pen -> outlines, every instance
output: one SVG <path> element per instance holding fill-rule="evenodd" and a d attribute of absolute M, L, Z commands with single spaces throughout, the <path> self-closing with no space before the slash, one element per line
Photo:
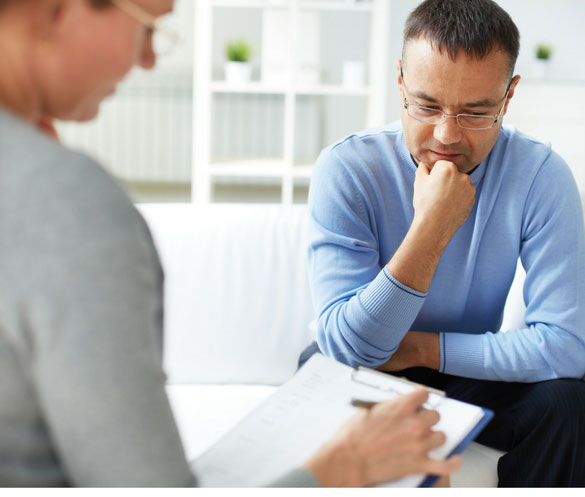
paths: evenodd
<path fill-rule="evenodd" d="M 353 398 L 350 403 L 353 407 L 363 408 L 370 409 L 384 401 L 370 401 L 359 399 Z M 424 404 L 425 408 L 432 408 L 436 407 L 431 405 L 427 407 L 427 404 Z"/>
<path fill-rule="evenodd" d="M 379 403 L 380 402 L 371 401 L 367 401 L 359 399 L 351 399 L 351 404 L 353 407 L 368 408 L 368 409 L 373 407 Z"/>

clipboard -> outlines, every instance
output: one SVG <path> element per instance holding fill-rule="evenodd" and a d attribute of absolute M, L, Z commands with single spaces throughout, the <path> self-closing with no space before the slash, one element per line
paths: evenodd
<path fill-rule="evenodd" d="M 192 466 L 200 485 L 206 487 L 260 487 L 268 484 L 284 474 L 301 466 L 325 443 L 330 440 L 337 431 L 359 409 L 351 405 L 351 400 L 357 398 L 377 402 L 410 392 L 418 386 L 411 382 L 366 368 L 355 369 L 316 353 L 293 377 L 246 416 L 215 444 L 193 462 Z M 436 457 L 443 458 L 462 451 L 479 433 L 492 417 L 491 411 L 446 397 L 442 392 L 430 391 L 427 406 L 439 411 L 441 419 L 435 428 L 447 434 L 447 443 L 430 453 Z M 400 480 L 380 485 L 395 487 L 431 486 L 437 477 L 423 475 L 412 475 Z"/>
<path fill-rule="evenodd" d="M 484 416 L 458 445 L 449 453 L 448 457 L 462 453 L 467 446 L 476 438 L 492 419 L 494 415 L 493 411 L 485 408 L 481 408 L 484 414 Z M 439 477 L 435 476 L 427 476 L 420 486 L 426 488 L 431 487 L 438 481 Z"/>
<path fill-rule="evenodd" d="M 405 393 L 403 389 L 399 389 L 389 385 L 388 378 L 414 388 L 423 387 L 430 393 L 429 401 L 425 404 L 425 408 L 432 409 L 436 409 L 440 406 L 439 399 L 446 398 L 445 392 L 423 385 L 417 383 L 405 378 L 387 374 L 382 372 L 363 367 L 358 367 L 352 371 L 351 376 L 352 381 L 356 381 L 384 391 L 391 391 L 398 395 Z M 481 407 L 477 407 L 483 412 L 483 416 L 460 443 L 447 455 L 447 458 L 463 452 L 467 445 L 473 441 L 491 420 L 494 414 L 491 410 Z M 432 487 L 439 478 L 436 476 L 427 476 L 419 486 L 422 487 Z M 364 373 L 370 376 L 371 380 L 364 379 L 359 377 L 360 373 Z M 387 384 L 386 389 L 381 385 Z M 375 379 L 381 380 L 376 383 Z"/>

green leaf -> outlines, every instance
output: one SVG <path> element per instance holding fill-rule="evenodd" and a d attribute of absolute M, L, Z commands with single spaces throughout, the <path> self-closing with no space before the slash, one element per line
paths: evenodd
<path fill-rule="evenodd" d="M 250 58 L 252 51 L 250 44 L 244 40 L 238 40 L 231 42 L 227 43 L 226 48 L 226 56 L 229 61 L 240 62 L 248 62 Z"/>

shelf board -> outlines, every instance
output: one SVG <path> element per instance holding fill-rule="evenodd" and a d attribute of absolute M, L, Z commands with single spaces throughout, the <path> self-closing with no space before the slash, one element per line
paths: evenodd
<path fill-rule="evenodd" d="M 293 166 L 293 177 L 296 179 L 310 179 L 312 174 L 313 169 L 313 165 L 311 164 L 305 164 L 301 165 L 297 165 Z"/>
<path fill-rule="evenodd" d="M 211 84 L 211 91 L 215 93 L 234 93 L 257 94 L 285 94 L 286 90 L 281 86 L 271 85 L 256 81 L 252 82 L 239 84 L 229 83 L 225 81 L 213 81 Z"/>
<path fill-rule="evenodd" d="M 284 161 L 274 160 L 255 160 L 251 159 L 249 160 L 232 161 L 228 162 L 211 164 L 209 168 L 209 174 L 214 177 L 238 177 L 279 178 L 283 176 L 285 169 L 285 165 Z"/>
<path fill-rule="evenodd" d="M 293 93 L 298 95 L 333 96 L 367 96 L 369 92 L 369 87 L 363 87 L 353 88 L 340 85 L 325 85 L 289 87 L 278 85 L 271 85 L 256 81 L 240 84 L 228 83 L 224 81 L 214 81 L 211 85 L 211 91 L 215 93 L 232 93 L 255 94 L 282 94 Z"/>
<path fill-rule="evenodd" d="M 288 171 L 284 161 L 276 159 L 272 160 L 256 159 L 250 159 L 248 160 L 237 160 L 219 163 L 214 163 L 209 166 L 209 174 L 213 177 L 219 178 L 224 177 L 282 178 Z M 292 176 L 296 179 L 310 179 L 313 168 L 313 164 L 300 164 L 292 166 Z"/>
<path fill-rule="evenodd" d="M 216 8 L 244 8 L 248 9 L 252 8 L 290 8 L 290 4 L 283 2 L 270 2 L 266 0 L 212 0 L 211 5 Z"/>
<path fill-rule="evenodd" d="M 369 12 L 373 11 L 373 2 L 340 3 L 318 1 L 313 2 L 298 2 L 299 9 L 304 10 L 338 11 L 365 12 Z"/>
<path fill-rule="evenodd" d="M 337 95 L 342 96 L 367 96 L 369 92 L 369 87 L 346 87 L 342 85 L 320 85 L 312 87 L 300 87 L 295 90 L 295 93 L 301 95 L 314 95 L 333 96 Z"/>
<path fill-rule="evenodd" d="M 283 1 L 284 2 L 272 2 L 265 0 L 213 0 L 212 6 L 218 8 L 234 8 L 261 9 L 265 8 L 280 9 L 290 9 L 296 6 L 300 10 L 323 11 L 332 11 L 367 12 L 373 12 L 373 2 L 358 2 L 354 3 L 332 2 L 321 1 L 301 2 L 296 3 Z"/>

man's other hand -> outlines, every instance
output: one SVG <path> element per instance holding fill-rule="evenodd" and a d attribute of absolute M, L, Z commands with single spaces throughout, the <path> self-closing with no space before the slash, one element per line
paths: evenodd
<path fill-rule="evenodd" d="M 425 367 L 437 370 L 440 368 L 440 335 L 436 333 L 411 331 L 406 334 L 402 340 L 397 350 L 387 362 L 377 369 L 389 372 L 398 371 L 413 367 Z"/>

